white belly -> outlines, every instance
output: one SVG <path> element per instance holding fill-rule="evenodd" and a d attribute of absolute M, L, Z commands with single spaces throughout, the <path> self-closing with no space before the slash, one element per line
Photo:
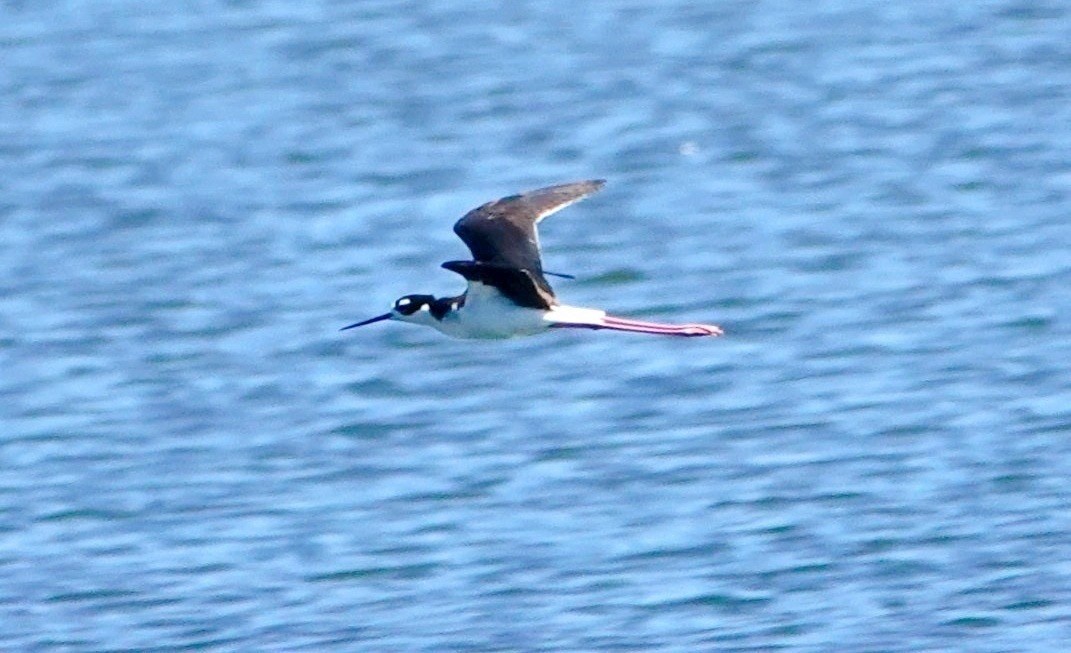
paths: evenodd
<path fill-rule="evenodd" d="M 470 282 L 466 293 L 464 305 L 446 315 L 439 321 L 434 321 L 433 326 L 445 334 L 455 338 L 476 339 L 505 339 L 532 335 L 543 332 L 558 324 L 600 326 L 606 313 L 601 310 L 561 305 L 557 305 L 548 310 L 519 307 L 505 297 L 494 287 L 475 282 Z"/>

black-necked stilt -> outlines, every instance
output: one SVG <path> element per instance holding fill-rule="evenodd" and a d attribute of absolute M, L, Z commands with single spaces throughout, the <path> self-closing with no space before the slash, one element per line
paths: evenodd
<path fill-rule="evenodd" d="M 396 320 L 429 326 L 456 338 L 500 339 L 537 334 L 552 328 L 602 329 L 674 336 L 717 336 L 723 333 L 719 326 L 697 324 L 675 325 L 638 321 L 610 316 L 601 310 L 560 305 L 545 276 L 541 261 L 537 225 L 542 219 L 603 188 L 605 180 L 589 180 L 547 187 L 489 202 L 467 213 L 454 225 L 454 230 L 472 252 L 473 261 L 449 261 L 441 265 L 467 279 L 467 290 L 457 297 L 437 298 L 430 295 L 406 295 L 397 300 L 390 312 L 347 326 L 343 330 L 386 320 Z"/>

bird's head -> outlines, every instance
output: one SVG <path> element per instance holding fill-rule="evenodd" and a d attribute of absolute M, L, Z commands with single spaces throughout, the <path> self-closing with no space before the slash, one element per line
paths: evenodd
<path fill-rule="evenodd" d="M 433 295 L 422 295 L 416 294 L 403 296 L 395 301 L 390 312 L 359 322 L 344 327 L 340 330 L 345 330 L 385 320 L 395 320 L 430 326 L 434 324 L 435 320 L 431 313 L 431 306 L 435 299 Z"/>

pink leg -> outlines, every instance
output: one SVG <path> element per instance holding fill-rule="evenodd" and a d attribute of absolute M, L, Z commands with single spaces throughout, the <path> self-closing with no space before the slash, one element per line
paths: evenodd
<path fill-rule="evenodd" d="M 724 333 L 720 327 L 712 325 L 689 324 L 683 325 L 675 325 L 640 321 L 609 316 L 605 316 L 600 325 L 563 323 L 555 324 L 556 327 L 564 327 L 600 329 L 661 335 L 693 337 L 700 336 L 718 336 Z"/>

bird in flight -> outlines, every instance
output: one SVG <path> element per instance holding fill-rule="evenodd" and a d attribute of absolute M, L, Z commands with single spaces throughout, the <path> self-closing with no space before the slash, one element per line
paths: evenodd
<path fill-rule="evenodd" d="M 621 331 L 671 336 L 720 336 L 724 331 L 716 325 L 690 324 L 678 325 L 640 321 L 607 315 L 603 310 L 570 306 L 560 303 L 544 275 L 569 276 L 543 271 L 537 225 L 546 217 L 600 190 L 605 180 L 588 180 L 547 187 L 501 198 L 471 210 L 455 224 L 454 230 L 471 252 L 473 261 L 446 261 L 441 267 L 465 277 L 467 290 L 459 296 L 441 298 L 420 294 L 407 295 L 396 300 L 390 312 L 346 326 L 345 330 L 387 320 L 394 320 L 429 326 L 454 338 L 501 339 L 532 335 L 553 329 L 574 328 Z"/>

